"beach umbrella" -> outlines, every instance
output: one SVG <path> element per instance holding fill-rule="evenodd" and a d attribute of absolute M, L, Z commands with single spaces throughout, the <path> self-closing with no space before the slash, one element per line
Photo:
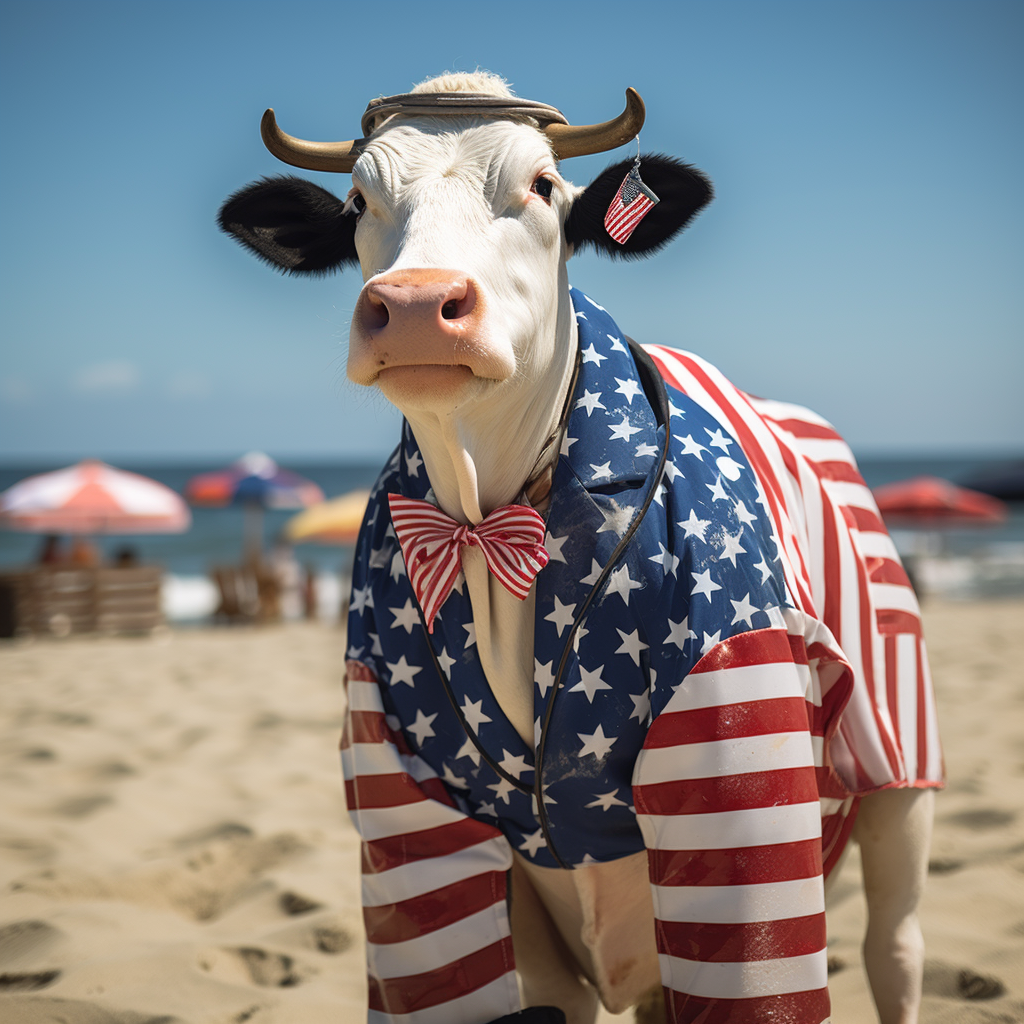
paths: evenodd
<path fill-rule="evenodd" d="M 245 548 L 249 554 L 258 557 L 262 549 L 262 514 L 264 509 L 300 509 L 324 501 L 324 495 L 319 486 L 295 473 L 281 467 L 269 456 L 260 452 L 250 452 L 226 468 L 193 476 L 186 485 L 186 496 L 193 505 L 203 507 L 242 506 L 245 511 Z"/>
<path fill-rule="evenodd" d="M 370 491 L 363 489 L 354 491 L 312 506 L 290 519 L 285 525 L 284 534 L 292 542 L 310 542 L 345 545 L 354 544 L 368 503 Z"/>
<path fill-rule="evenodd" d="M 189 509 L 180 496 L 168 487 L 146 477 L 117 469 L 97 460 L 85 460 L 71 467 L 26 478 L 0 494 L 0 526 L 14 530 L 66 534 L 131 534 L 183 532 L 192 522 Z"/>
<path fill-rule="evenodd" d="M 1007 518 L 1007 508 L 1003 502 L 986 494 L 958 486 L 939 477 L 921 476 L 873 488 L 873 493 L 880 512 L 886 521 L 911 526 L 933 527 L 950 526 L 968 526 L 1000 523 Z"/>

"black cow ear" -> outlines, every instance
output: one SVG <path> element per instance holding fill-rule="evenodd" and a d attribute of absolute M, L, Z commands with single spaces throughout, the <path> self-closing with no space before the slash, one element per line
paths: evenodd
<path fill-rule="evenodd" d="M 640 173 L 644 184 L 656 194 L 660 201 L 645 215 L 625 243 L 620 244 L 610 236 L 603 225 L 606 212 L 633 163 L 631 159 L 611 166 L 599 175 L 573 203 L 565 224 L 566 241 L 577 250 L 590 246 L 607 255 L 623 258 L 641 258 L 656 252 L 676 235 L 714 197 L 711 182 L 696 168 L 664 155 L 642 155 Z"/>
<path fill-rule="evenodd" d="M 357 214 L 343 212 L 344 203 L 331 193 L 311 182 L 291 176 L 279 176 L 254 182 L 232 195 L 223 205 L 218 216 L 219 227 L 270 265 L 285 272 L 299 274 L 326 274 L 358 261 L 354 240 Z"/>

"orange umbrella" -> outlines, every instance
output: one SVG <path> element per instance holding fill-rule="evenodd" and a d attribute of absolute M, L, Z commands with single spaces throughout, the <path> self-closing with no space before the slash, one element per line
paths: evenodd
<path fill-rule="evenodd" d="M 872 489 L 879 510 L 887 522 L 913 526 L 967 526 L 999 523 L 1007 519 L 1007 507 L 1001 500 L 982 493 L 958 486 L 944 479 L 928 476 L 923 476 L 881 486 Z"/>
<path fill-rule="evenodd" d="M 344 545 L 353 544 L 358 534 L 369 498 L 369 490 L 357 490 L 312 506 L 289 520 L 284 527 L 285 537 L 294 542 L 313 542 Z"/>

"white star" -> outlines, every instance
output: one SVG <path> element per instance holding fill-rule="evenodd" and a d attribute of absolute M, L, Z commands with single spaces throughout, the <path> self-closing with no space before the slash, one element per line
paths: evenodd
<path fill-rule="evenodd" d="M 597 533 L 608 532 L 614 532 L 621 537 L 628 527 L 636 511 L 635 506 L 628 506 L 620 507 L 613 497 L 609 502 L 608 508 L 600 507 L 601 512 L 604 517 L 604 523 L 598 528 Z"/>
<path fill-rule="evenodd" d="M 701 452 L 709 450 L 694 440 L 691 435 L 682 436 L 678 435 L 674 435 L 676 439 L 682 443 L 683 449 L 681 454 L 686 455 L 695 455 L 700 461 L 704 461 Z"/>
<path fill-rule="evenodd" d="M 581 642 L 589 632 L 587 628 L 581 624 L 574 635 L 573 644 L 574 651 L 578 656 Z"/>
<path fill-rule="evenodd" d="M 379 634 L 368 631 L 368 635 L 371 640 L 371 654 L 376 656 L 383 657 L 383 651 L 380 639 Z"/>
<path fill-rule="evenodd" d="M 448 655 L 446 647 L 444 647 L 440 655 L 438 655 L 438 661 L 446 677 L 450 679 L 451 675 L 450 671 L 452 666 L 455 664 L 455 659 Z"/>
<path fill-rule="evenodd" d="M 704 639 L 700 652 L 702 656 L 705 654 L 720 642 L 720 638 L 721 630 L 717 630 L 713 635 L 709 635 L 706 631 L 703 635 Z"/>
<path fill-rule="evenodd" d="M 635 629 L 633 632 L 628 634 L 616 627 L 616 630 L 619 634 L 622 644 L 616 649 L 615 654 L 624 653 L 629 655 L 634 662 L 639 667 L 641 651 L 649 648 L 649 645 L 639 640 L 638 634 L 639 630 Z"/>
<path fill-rule="evenodd" d="M 487 788 L 494 790 L 496 795 L 495 799 L 499 799 L 508 804 L 510 803 L 509 794 L 514 791 L 514 786 L 504 778 L 500 778 L 498 783 L 488 785 Z"/>
<path fill-rule="evenodd" d="M 592 704 L 596 692 L 603 690 L 610 690 L 611 686 L 603 681 L 601 677 L 604 665 L 600 665 L 596 670 L 588 671 L 581 664 L 580 669 L 581 678 L 580 682 L 570 688 L 568 692 L 585 692 L 588 702 Z"/>
<path fill-rule="evenodd" d="M 444 766 L 442 776 L 443 781 L 457 788 L 468 789 L 469 787 L 463 778 L 455 775 L 450 766 L 446 763 Z"/>
<path fill-rule="evenodd" d="M 537 852 L 544 846 L 543 830 L 539 828 L 536 832 L 528 836 L 524 835 L 524 841 L 517 849 L 527 852 L 531 857 L 535 857 Z"/>
<path fill-rule="evenodd" d="M 622 421 L 618 424 L 609 426 L 611 433 L 610 439 L 621 439 L 630 441 L 633 434 L 642 432 L 642 428 L 633 427 L 624 414 Z"/>
<path fill-rule="evenodd" d="M 503 748 L 503 759 L 498 762 L 500 767 L 509 774 L 514 776 L 518 780 L 524 771 L 532 770 L 531 766 L 526 763 L 524 756 L 520 755 L 513 755 Z"/>
<path fill-rule="evenodd" d="M 707 527 L 711 524 L 711 520 L 703 520 L 698 517 L 694 509 L 692 509 L 688 519 L 677 523 L 678 526 L 684 529 L 686 538 L 696 536 L 701 540 L 706 542 L 705 533 Z"/>
<path fill-rule="evenodd" d="M 711 603 L 711 592 L 719 590 L 723 588 L 711 580 L 711 570 L 709 569 L 702 573 L 691 573 L 695 581 L 695 585 L 692 590 L 692 595 L 703 594 Z"/>
<path fill-rule="evenodd" d="M 639 723 L 643 724 L 650 712 L 650 693 L 646 690 L 639 694 L 629 694 L 630 699 L 634 702 L 634 710 L 629 717 L 629 721 L 636 717 Z"/>
<path fill-rule="evenodd" d="M 475 766 L 480 765 L 481 756 L 479 750 L 468 736 L 463 744 L 457 752 L 455 758 L 469 757 Z"/>
<path fill-rule="evenodd" d="M 641 393 L 642 389 L 637 381 L 633 379 L 622 380 L 616 377 L 614 378 L 619 386 L 614 390 L 618 393 L 621 393 L 627 400 L 628 404 L 631 405 L 633 397 Z"/>
<path fill-rule="evenodd" d="M 616 795 L 619 790 L 615 790 L 604 794 L 595 794 L 596 799 L 584 806 L 588 808 L 601 807 L 603 811 L 608 811 L 613 805 L 624 806 L 628 806 L 625 801 L 618 799 Z"/>
<path fill-rule="evenodd" d="M 655 556 L 649 556 L 649 560 L 661 565 L 665 574 L 671 574 L 675 575 L 679 562 L 679 558 L 667 550 L 663 544 L 659 541 L 659 554 Z"/>
<path fill-rule="evenodd" d="M 719 447 L 723 452 L 728 453 L 730 445 L 735 443 L 733 440 L 726 438 L 721 430 L 717 429 L 713 432 L 707 428 L 704 428 L 710 439 L 709 444 L 713 447 Z"/>
<path fill-rule="evenodd" d="M 675 406 L 673 402 L 669 400 L 670 417 L 675 416 L 681 418 L 685 418 L 685 411 Z"/>
<path fill-rule="evenodd" d="M 407 634 L 411 634 L 413 628 L 419 624 L 419 612 L 414 606 L 411 599 L 407 599 L 403 608 L 389 607 L 389 610 L 394 616 L 394 621 L 391 628 L 405 628 Z"/>
<path fill-rule="evenodd" d="M 746 507 L 745 502 L 741 501 L 734 503 L 734 511 L 740 523 L 744 525 L 749 525 L 757 522 L 757 515 L 749 511 Z"/>
<path fill-rule="evenodd" d="M 477 643 L 476 629 L 475 622 L 463 623 L 463 628 L 467 633 L 467 638 L 465 644 L 467 649 Z"/>
<path fill-rule="evenodd" d="M 606 595 L 617 593 L 622 597 L 624 604 L 629 605 L 629 593 L 633 590 L 642 588 L 642 582 L 634 581 L 629 577 L 628 565 L 624 565 L 610 574 Z"/>
<path fill-rule="evenodd" d="M 579 439 L 577 438 L 570 437 L 566 433 L 563 437 L 560 449 L 560 454 L 567 457 L 569 453 L 569 448 Z"/>
<path fill-rule="evenodd" d="M 669 619 L 667 621 L 669 628 L 669 635 L 665 638 L 664 644 L 673 643 L 681 650 L 687 640 L 696 638 L 697 634 L 688 628 L 688 615 L 681 622 L 676 623 Z"/>
<path fill-rule="evenodd" d="M 667 487 L 663 480 L 659 485 L 657 492 L 654 497 L 654 502 L 658 504 L 660 507 L 664 507 L 663 499 L 667 492 Z"/>
<path fill-rule="evenodd" d="M 417 666 L 409 665 L 404 653 L 396 664 L 386 663 L 388 668 L 391 672 L 391 686 L 403 681 L 411 687 L 415 687 L 414 676 L 420 672 L 423 668 Z"/>
<path fill-rule="evenodd" d="M 562 548 L 564 544 L 569 537 L 569 534 L 559 537 L 555 537 L 548 533 L 545 539 L 544 545 L 549 555 L 549 561 L 558 561 L 566 564 L 566 560 L 562 552 Z"/>
<path fill-rule="evenodd" d="M 704 484 L 712 493 L 712 498 L 714 501 L 723 500 L 728 500 L 728 496 L 723 487 L 720 475 L 716 480 L 715 484 Z"/>
<path fill-rule="evenodd" d="M 564 628 L 572 624 L 574 616 L 575 605 L 563 604 L 556 594 L 553 599 L 555 606 L 553 611 L 545 616 L 545 621 L 550 621 L 554 623 L 557 629 L 558 636 L 561 637 Z"/>
<path fill-rule="evenodd" d="M 391 546 L 383 544 L 380 548 L 372 549 L 369 558 L 369 564 L 370 568 L 379 569 L 387 565 L 391 557 Z"/>
<path fill-rule="evenodd" d="M 752 628 L 752 616 L 760 610 L 749 602 L 749 591 L 740 602 L 730 599 L 730 602 L 733 606 L 735 614 L 731 624 L 735 624 L 741 621 L 745 621 L 750 628 Z"/>
<path fill-rule="evenodd" d="M 741 546 L 740 541 L 742 534 L 742 530 L 734 536 L 723 530 L 723 546 L 720 557 L 731 561 L 734 567 L 736 566 L 736 555 L 746 553 L 746 549 Z"/>
<path fill-rule="evenodd" d="M 579 583 L 586 585 L 592 585 L 596 583 L 602 571 L 603 567 L 599 564 L 597 560 L 592 558 L 592 566 L 591 573 L 587 576 L 581 579 Z"/>
<path fill-rule="evenodd" d="M 676 478 L 684 475 L 673 462 L 670 460 L 665 463 L 665 474 L 668 478 L 670 483 L 674 483 Z"/>
<path fill-rule="evenodd" d="M 493 802 L 483 801 L 477 807 L 478 813 L 498 817 L 498 813 Z"/>
<path fill-rule="evenodd" d="M 627 352 L 626 346 L 625 348 L 620 337 L 615 336 L 606 333 L 606 337 L 612 342 L 611 349 L 615 351 Z"/>
<path fill-rule="evenodd" d="M 548 690 L 554 683 L 553 660 L 543 664 L 535 657 L 535 671 L 534 680 L 540 690 L 540 695 L 543 700 Z"/>
<path fill-rule="evenodd" d="M 431 724 L 438 714 L 436 713 L 426 717 L 421 710 L 417 708 L 416 715 L 416 720 L 412 725 L 407 727 L 406 731 L 415 735 L 419 746 L 422 746 L 425 738 L 434 736 L 435 734 Z"/>
<path fill-rule="evenodd" d="M 464 717 L 468 726 L 474 733 L 478 732 L 481 725 L 492 722 L 491 718 L 482 712 L 482 700 L 471 703 L 467 694 L 461 709 Z"/>
<path fill-rule="evenodd" d="M 761 584 L 764 584 L 772 575 L 772 570 L 766 562 L 766 557 L 764 554 L 761 561 L 754 566 L 761 574 Z"/>
<path fill-rule="evenodd" d="M 610 460 L 605 463 L 600 465 L 594 464 L 590 464 L 592 469 L 594 472 L 592 479 L 594 481 L 604 478 L 612 478 L 612 471 L 610 467 Z"/>
<path fill-rule="evenodd" d="M 597 408 L 606 410 L 607 407 L 600 402 L 601 392 L 593 393 L 586 389 L 583 396 L 577 402 L 575 408 L 577 409 L 583 407 L 587 409 L 588 418 L 591 416 L 593 411 Z"/>
<path fill-rule="evenodd" d="M 723 456 L 716 459 L 716 466 L 721 474 L 731 481 L 735 481 L 740 477 L 743 467 L 740 463 L 727 456 Z"/>
<path fill-rule="evenodd" d="M 351 645 L 346 652 L 346 660 L 359 660 L 364 648 Z"/>
<path fill-rule="evenodd" d="M 582 350 L 581 355 L 582 359 L 582 363 L 592 363 L 599 366 L 601 362 L 607 359 L 608 357 L 598 352 L 592 342 L 588 349 Z"/>
<path fill-rule="evenodd" d="M 658 448 L 654 444 L 642 443 L 636 447 L 635 454 L 637 458 L 649 456 L 656 456 L 658 453 Z"/>
<path fill-rule="evenodd" d="M 396 550 L 391 562 L 390 574 L 393 580 L 397 583 L 399 576 L 407 574 L 406 573 L 403 555 L 400 548 Z"/>
<path fill-rule="evenodd" d="M 412 477 L 418 477 L 418 469 L 422 464 L 422 460 L 417 452 L 414 450 L 411 455 L 406 453 L 406 467 L 408 475 Z"/>
<path fill-rule="evenodd" d="M 358 612 L 363 615 L 365 608 L 374 608 L 371 586 L 368 582 L 363 588 L 353 588 L 351 596 L 350 611 Z"/>
<path fill-rule="evenodd" d="M 587 734 L 577 733 L 579 739 L 583 741 L 583 746 L 577 756 L 581 758 L 592 753 L 599 761 L 604 759 L 608 754 L 617 737 L 605 737 L 603 727 L 600 723 L 593 734 Z"/>

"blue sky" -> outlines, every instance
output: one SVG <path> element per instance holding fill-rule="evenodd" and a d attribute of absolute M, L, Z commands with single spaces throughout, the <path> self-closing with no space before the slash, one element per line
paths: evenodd
<path fill-rule="evenodd" d="M 311 282 L 276 276 L 215 230 L 215 212 L 226 195 L 255 177 L 286 171 L 261 145 L 257 126 L 264 107 L 274 106 L 284 130 L 309 138 L 352 137 L 367 100 L 445 70 L 486 68 L 504 75 L 520 95 L 556 104 L 576 123 L 604 120 L 620 110 L 626 85 L 638 88 L 649 108 L 642 148 L 678 156 L 704 169 L 716 183 L 717 199 L 679 240 L 650 261 L 623 265 L 584 255 L 571 265 L 571 280 L 609 308 L 623 329 L 641 341 L 688 348 L 710 359 L 750 392 L 806 403 L 834 421 L 860 453 L 1020 451 L 1024 446 L 1024 262 L 1021 188 L 1024 6 L 1016 2 L 908 0 L 514 4 L 289 2 L 7 2 L 0 7 L 0 83 L 5 100 L 0 259 L 0 458 L 61 462 L 91 455 L 111 459 L 229 458 L 256 447 L 282 457 L 379 459 L 396 441 L 397 418 L 380 399 L 344 380 L 347 323 L 360 282 L 354 273 Z M 626 152 L 568 161 L 562 171 L 581 184 Z M 344 194 L 348 178 L 311 172 L 308 176 Z"/>

